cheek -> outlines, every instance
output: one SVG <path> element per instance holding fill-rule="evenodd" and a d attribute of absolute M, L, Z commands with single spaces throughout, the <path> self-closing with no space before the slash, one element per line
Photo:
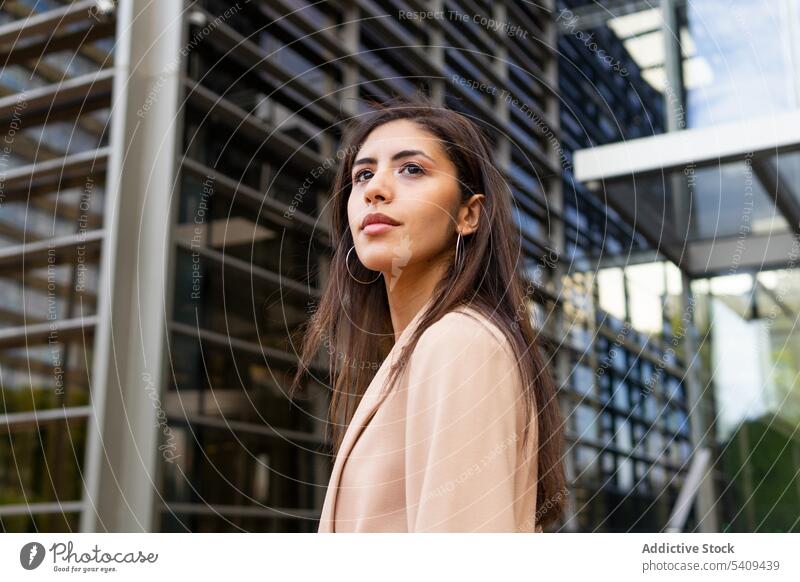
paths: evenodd
<path fill-rule="evenodd" d="M 358 211 L 359 210 L 357 206 L 356 197 L 351 194 L 349 196 L 348 194 L 347 209 L 348 224 L 352 231 L 354 223 L 357 219 Z"/>
<path fill-rule="evenodd" d="M 443 204 L 438 200 L 432 200 L 433 196 L 425 201 L 414 202 L 413 209 L 409 208 L 408 234 L 414 243 L 415 247 L 427 257 L 438 254 L 447 248 L 450 234 L 454 229 L 451 209 Z"/>

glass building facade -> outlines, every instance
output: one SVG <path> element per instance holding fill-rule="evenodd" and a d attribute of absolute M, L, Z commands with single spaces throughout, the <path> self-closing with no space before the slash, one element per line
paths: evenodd
<path fill-rule="evenodd" d="M 712 451 L 710 488 L 719 531 L 797 531 L 800 524 L 800 490 L 797 479 L 800 417 L 796 404 L 798 397 L 796 266 L 800 255 L 798 191 L 795 168 L 798 135 L 782 139 L 779 128 L 798 128 L 798 41 L 795 32 L 800 22 L 800 2 L 789 0 L 773 2 L 663 1 L 654 5 L 615 3 L 605 15 L 583 2 L 572 3 L 571 32 L 613 33 L 626 49 L 643 79 L 663 96 L 666 124 L 662 131 L 582 146 L 583 169 L 577 172 L 595 194 L 603 194 L 650 243 L 687 274 L 691 301 L 681 311 L 685 317 L 690 308 L 696 332 L 688 339 L 694 343 L 696 392 L 707 411 L 702 415 L 703 445 Z M 608 164 L 609 159 L 629 160 L 632 151 L 641 156 L 631 164 Z M 625 210 L 634 202 L 638 207 L 635 216 Z M 698 417 L 691 407 L 690 421 Z"/>
<path fill-rule="evenodd" d="M 78 12 L 59 2 L 5 2 L 0 11 L 0 43 L 3 47 L 4 63 L 0 77 L 0 113 L 3 137 L 0 159 L 0 379 L 2 385 L 0 457 L 0 517 L 5 531 L 59 531 L 78 530 L 91 398 L 91 378 L 86 365 L 94 356 L 93 344 L 99 292 L 99 259 L 104 241 L 105 174 L 109 155 L 108 136 L 114 61 L 114 23 L 90 18 L 85 5 Z"/>
<path fill-rule="evenodd" d="M 578 180 L 576 151 L 738 119 L 724 83 L 741 84 L 710 51 L 729 52 L 708 39 L 726 38 L 725 20 L 711 18 L 720 1 L 671 2 L 668 17 L 635 3 L 617 3 L 601 14 L 593 2 L 565 0 L 536 3 L 440 0 L 425 4 L 390 0 L 149 3 L 141 0 L 58 2 L 27 1 L 0 6 L 0 44 L 7 60 L 0 77 L 0 108 L 7 146 L 0 158 L 0 428 L 0 522 L 4 531 L 315 531 L 331 467 L 326 421 L 328 398 L 326 371 L 320 364 L 293 400 L 286 393 L 296 365 L 301 326 L 313 312 L 336 244 L 327 227 L 328 202 L 343 120 L 366 110 L 368 101 L 419 90 L 478 121 L 488 134 L 513 193 L 531 305 L 566 421 L 564 451 L 570 489 L 561 531 L 662 531 L 673 521 L 675 503 L 698 450 L 711 451 L 712 464 L 683 529 L 797 529 L 798 523 L 768 520 L 775 508 L 800 507 L 791 471 L 753 465 L 751 460 L 800 459 L 796 433 L 798 345 L 792 322 L 800 292 L 792 266 L 744 273 L 747 282 L 694 271 L 630 210 L 630 183 Z M 769 356 L 753 362 L 753 383 L 772 377 L 757 417 L 723 407 L 731 400 L 735 362 L 725 347 L 725 326 L 741 326 Z M 691 239 L 703 244 L 706 225 L 728 213 L 744 179 L 711 167 L 698 170 L 697 190 L 709 194 L 692 207 Z M 669 68 L 663 24 L 665 18 L 680 26 L 682 79 L 677 110 Z M 767 110 L 797 109 L 797 86 L 787 82 Z M 793 28 L 757 48 L 783 55 Z M 773 202 L 768 233 L 792 231 Z M 776 87 L 791 59 L 764 73 L 764 87 Z M 736 10 L 769 23 L 773 14 L 743 5 Z M 774 491 L 758 486 L 764 471 L 774 471 Z M 759 182 L 766 207 L 771 187 Z M 796 1 L 781 8 L 796 16 Z"/>

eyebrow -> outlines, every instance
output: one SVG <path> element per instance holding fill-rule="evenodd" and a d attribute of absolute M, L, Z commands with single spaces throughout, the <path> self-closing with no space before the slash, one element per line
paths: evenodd
<path fill-rule="evenodd" d="M 391 159 L 393 161 L 404 158 L 409 157 L 416 155 L 421 155 L 427 158 L 432 162 L 436 162 L 429 156 L 424 152 L 420 150 L 403 150 L 394 154 Z M 374 158 L 369 157 L 367 158 L 363 158 L 356 160 L 353 164 L 353 166 L 364 164 L 374 164 L 378 161 Z"/>

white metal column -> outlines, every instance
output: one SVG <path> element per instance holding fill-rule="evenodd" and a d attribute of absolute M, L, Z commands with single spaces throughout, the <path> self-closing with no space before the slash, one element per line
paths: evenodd
<path fill-rule="evenodd" d="M 713 432 L 713 427 L 705 402 L 709 397 L 704 393 L 711 388 L 703 385 L 698 375 L 698 367 L 701 366 L 697 331 L 694 325 L 695 301 L 692 294 L 690 278 L 685 272 L 682 277 L 682 313 L 690 316 L 684 340 L 684 356 L 686 360 L 686 374 L 684 380 L 689 408 L 689 418 L 693 456 L 692 464 L 685 477 L 686 491 L 694 501 L 697 520 L 697 531 L 704 533 L 719 532 L 718 518 L 719 508 L 714 482 L 714 473 L 718 460 L 710 454 L 712 443 L 716 436 Z M 673 511 L 680 513 L 681 500 L 679 499 Z M 679 518 L 669 524 L 671 526 L 681 522 Z M 695 457 L 701 460 L 695 464 Z"/>
<path fill-rule="evenodd" d="M 183 1 L 121 0 L 117 5 L 117 29 L 105 221 L 106 229 L 101 262 L 97 328 L 92 375 L 92 416 L 89 422 L 84 477 L 84 507 L 79 528 L 84 532 L 99 531 L 152 531 L 157 491 L 157 469 L 165 348 L 165 310 L 172 215 L 171 205 L 176 173 L 176 128 L 180 90 L 179 60 L 183 27 Z"/>

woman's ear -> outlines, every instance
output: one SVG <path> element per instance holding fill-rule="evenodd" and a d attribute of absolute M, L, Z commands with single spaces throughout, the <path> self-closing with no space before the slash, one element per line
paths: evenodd
<path fill-rule="evenodd" d="M 459 218 L 457 227 L 457 231 L 463 236 L 471 234 L 477 230 L 479 224 L 485 198 L 484 194 L 479 193 L 471 196 L 469 200 L 462 205 L 459 211 Z"/>

